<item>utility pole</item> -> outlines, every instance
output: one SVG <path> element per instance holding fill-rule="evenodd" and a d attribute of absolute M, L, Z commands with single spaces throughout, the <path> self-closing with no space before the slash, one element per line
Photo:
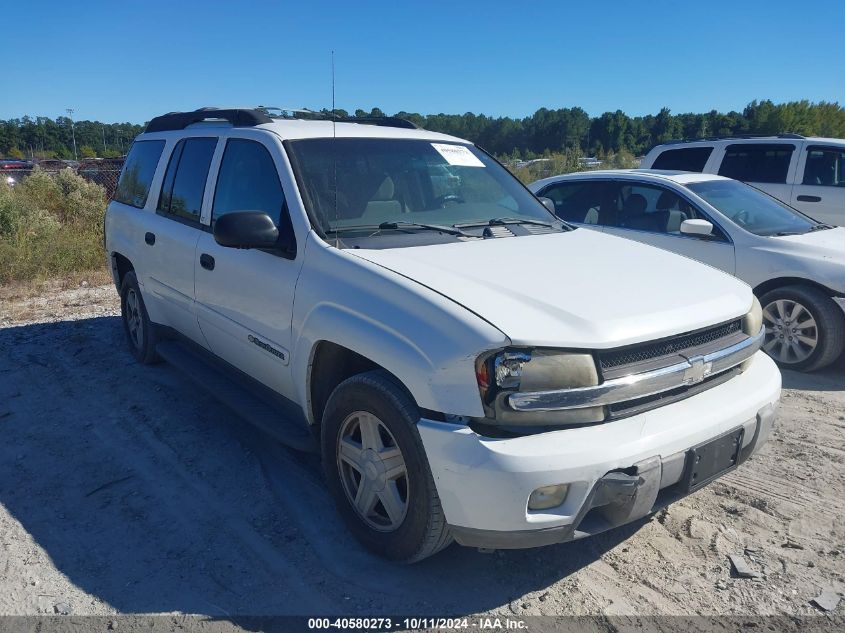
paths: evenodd
<path fill-rule="evenodd" d="M 105 127 L 106 126 L 102 125 L 102 134 L 104 153 L 104 157 L 107 152 L 106 142 L 105 131 Z"/>
<path fill-rule="evenodd" d="M 69 108 L 65 110 L 68 114 L 71 122 L 74 156 L 74 160 L 78 160 L 77 153 L 77 148 L 75 138 L 75 134 L 73 116 L 75 109 Z"/>

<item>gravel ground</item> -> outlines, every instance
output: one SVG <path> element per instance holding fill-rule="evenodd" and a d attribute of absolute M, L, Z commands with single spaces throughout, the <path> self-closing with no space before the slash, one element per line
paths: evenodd
<path fill-rule="evenodd" d="M 108 285 L 73 288 L 46 287 L 37 295 L 0 293 L 0 615 L 52 614 L 191 613 L 227 617 L 270 614 L 498 614 L 504 616 L 547 615 L 789 615 L 794 619 L 822 613 L 810 601 L 826 589 L 843 596 L 845 579 L 845 358 L 834 369 L 811 375 L 784 373 L 785 390 L 779 423 L 770 442 L 748 464 L 647 520 L 583 541 L 533 550 L 484 553 L 456 546 L 411 568 L 394 566 L 368 556 L 344 530 L 319 479 L 317 464 L 265 439 L 201 392 L 168 365 L 139 366 L 126 351 L 114 288 Z M 742 555 L 759 579 L 734 578 L 731 573 L 730 554 Z M 832 613 L 843 615 L 845 600 Z"/>

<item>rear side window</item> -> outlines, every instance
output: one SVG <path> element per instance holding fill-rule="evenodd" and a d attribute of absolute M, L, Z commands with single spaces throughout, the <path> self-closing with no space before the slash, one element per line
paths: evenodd
<path fill-rule="evenodd" d="M 217 142 L 217 138 L 192 138 L 180 140 L 172 152 L 164 179 L 157 209 L 160 213 L 199 223 L 204 191 L 210 165 Z"/>
<path fill-rule="evenodd" d="M 241 211 L 264 211 L 279 225 L 282 208 L 284 204 L 284 196 L 276 167 L 268 150 L 259 142 L 243 139 L 229 139 L 226 145 L 219 172 L 212 209 L 212 222 L 224 214 Z"/>
<path fill-rule="evenodd" d="M 120 175 L 119 181 L 113 197 L 117 201 L 134 207 L 141 208 L 145 206 L 154 175 L 165 144 L 163 140 L 135 141 L 129 152 Z"/>
<path fill-rule="evenodd" d="M 845 187 L 845 149 L 837 149 L 826 147 L 808 147 L 803 180 L 803 185 Z"/>
<path fill-rule="evenodd" d="M 746 182 L 771 183 L 786 183 L 788 172 L 791 159 L 795 146 L 791 144 L 735 144 L 728 146 L 718 173 L 723 176 Z"/>
<path fill-rule="evenodd" d="M 713 147 L 691 147 L 663 151 L 655 160 L 651 167 L 652 169 L 669 170 L 675 170 L 693 172 L 702 172 L 713 150 Z"/>

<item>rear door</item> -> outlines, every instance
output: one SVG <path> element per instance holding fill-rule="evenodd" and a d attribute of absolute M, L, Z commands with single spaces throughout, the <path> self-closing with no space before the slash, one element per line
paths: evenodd
<path fill-rule="evenodd" d="M 145 300 L 154 303 L 155 321 L 169 326 L 202 345 L 206 344 L 198 325 L 194 307 L 194 264 L 197 241 L 203 233 L 200 218 L 211 161 L 218 141 L 217 136 L 200 136 L 180 139 L 172 149 L 162 183 L 155 214 L 151 214 L 144 239 L 147 247 L 145 289 Z"/>
<path fill-rule="evenodd" d="M 798 167 L 798 176 L 792 191 L 792 206 L 817 220 L 837 226 L 845 226 L 845 147 L 808 142 L 802 152 Z"/>
<path fill-rule="evenodd" d="M 606 223 L 604 232 L 668 250 L 708 264 L 731 274 L 736 271 L 734 246 L 729 237 L 713 219 L 696 207 L 684 196 L 669 188 L 659 185 L 620 180 L 615 182 L 612 194 L 614 213 L 603 213 Z M 680 224 L 686 219 L 705 219 L 714 225 L 713 235 L 704 237 L 681 234 Z"/>
<path fill-rule="evenodd" d="M 212 352 L 248 375 L 288 398 L 294 397 L 290 368 L 291 326 L 295 286 L 304 257 L 304 249 L 297 250 L 284 189 L 293 192 L 293 186 L 282 167 L 284 160 L 280 141 L 274 136 L 240 130 L 237 135 L 229 137 L 219 153 L 206 231 L 200 236 L 195 258 L 197 315 Z M 283 252 L 221 247 L 213 238 L 213 224 L 223 215 L 243 211 L 264 211 L 275 220 L 287 249 Z"/>

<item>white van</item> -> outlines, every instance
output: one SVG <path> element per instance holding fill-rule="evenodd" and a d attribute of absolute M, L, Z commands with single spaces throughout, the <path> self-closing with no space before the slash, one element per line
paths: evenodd
<path fill-rule="evenodd" d="M 759 137 L 742 137 L 689 141 L 673 141 L 654 147 L 642 161 L 641 168 L 688 171 L 717 174 L 748 183 L 764 191 L 815 219 L 836 226 L 845 226 L 845 139 L 806 137 L 795 134 L 782 134 L 777 136 Z"/>

